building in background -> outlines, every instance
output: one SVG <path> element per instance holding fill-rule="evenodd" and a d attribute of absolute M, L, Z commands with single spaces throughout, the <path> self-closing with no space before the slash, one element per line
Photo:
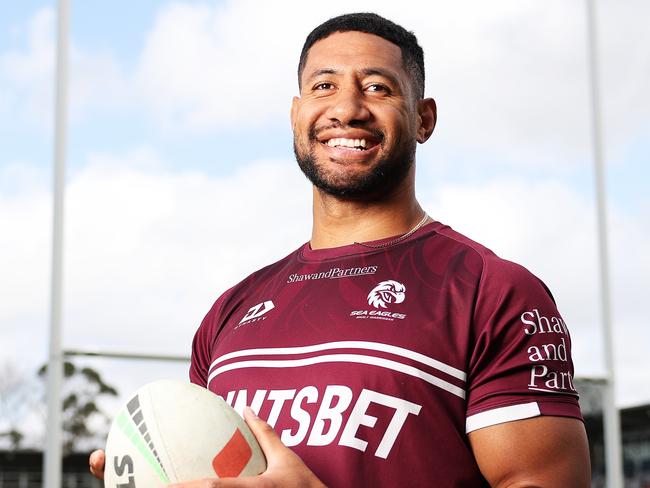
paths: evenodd
<path fill-rule="evenodd" d="M 650 488 L 650 404 L 625 408 L 620 411 L 623 449 L 623 460 L 625 484 L 625 488 Z M 602 408 L 602 391 L 604 384 L 602 380 L 582 378 L 575 382 L 580 395 L 580 402 L 589 441 L 590 453 L 592 468 L 592 488 L 602 488 L 606 487 L 605 478 L 605 459 Z"/>
<path fill-rule="evenodd" d="M 43 466 L 43 459 L 42 452 L 32 451 L 20 451 L 16 452 L 6 451 L 0 451 L 0 488 L 41 488 L 43 484 L 42 470 Z M 64 457 L 63 462 L 62 488 L 103 488 L 103 482 L 93 477 L 88 470 L 88 453 L 75 453 Z"/>

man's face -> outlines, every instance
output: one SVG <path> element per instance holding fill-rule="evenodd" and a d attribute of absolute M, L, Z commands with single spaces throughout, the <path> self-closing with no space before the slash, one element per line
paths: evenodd
<path fill-rule="evenodd" d="M 351 31 L 333 34 L 316 42 L 310 49 L 301 79 L 301 97 L 294 99 L 291 116 L 294 133 L 294 150 L 299 166 L 317 188 L 334 196 L 355 199 L 371 198 L 377 199 L 388 194 L 402 183 L 413 164 L 417 139 L 418 113 L 410 78 L 403 65 L 400 48 L 392 43 L 372 34 Z"/>

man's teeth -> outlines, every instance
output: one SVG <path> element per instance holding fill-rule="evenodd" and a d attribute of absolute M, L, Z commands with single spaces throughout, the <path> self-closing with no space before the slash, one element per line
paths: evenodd
<path fill-rule="evenodd" d="M 331 147 L 336 147 L 340 146 L 363 150 L 367 147 L 367 143 L 365 139 L 358 139 L 336 138 L 327 140 L 326 144 Z"/>

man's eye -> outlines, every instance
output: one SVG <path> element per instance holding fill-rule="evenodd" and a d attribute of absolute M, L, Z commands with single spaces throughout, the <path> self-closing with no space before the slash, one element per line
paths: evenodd
<path fill-rule="evenodd" d="M 316 85 L 314 87 L 315 90 L 328 90 L 332 88 L 334 86 L 330 83 L 322 82 L 324 83 L 319 83 Z"/>
<path fill-rule="evenodd" d="M 375 83 L 368 85 L 367 90 L 373 92 L 389 92 L 389 89 L 384 85 L 376 83 Z"/>

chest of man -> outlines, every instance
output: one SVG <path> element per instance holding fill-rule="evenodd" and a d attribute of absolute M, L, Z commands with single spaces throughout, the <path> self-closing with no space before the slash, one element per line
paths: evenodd
<path fill-rule="evenodd" d="M 268 273 L 262 273 L 251 285 L 232 296 L 224 308 L 221 329 L 212 347 L 208 386 L 241 413 L 248 404 L 274 427 L 284 444 L 294 449 L 316 473 L 336 487 L 354 472 L 367 479 L 399 481 L 400 460 L 408 459 L 411 486 L 431 486 L 432 475 L 456 467 L 470 487 L 480 480 L 464 434 L 467 384 L 467 366 L 475 282 L 465 271 L 461 261 L 427 262 L 412 251 L 397 255 L 387 252 L 314 263 L 293 259 Z M 436 486 L 448 486 L 442 478 Z"/>

